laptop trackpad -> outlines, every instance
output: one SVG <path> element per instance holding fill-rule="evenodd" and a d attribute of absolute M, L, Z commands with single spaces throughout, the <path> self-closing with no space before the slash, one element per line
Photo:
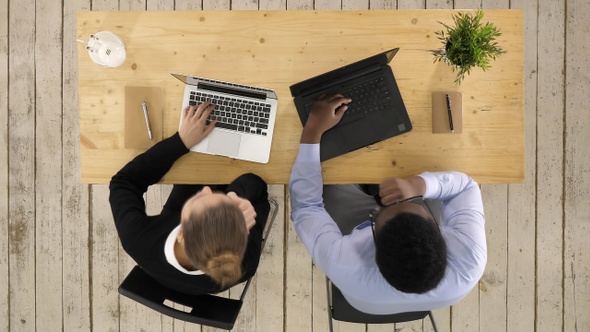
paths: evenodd
<path fill-rule="evenodd" d="M 208 146 L 207 151 L 214 154 L 228 156 L 237 157 L 239 154 L 241 138 L 241 135 L 227 132 L 219 131 L 214 130 L 210 133 L 208 142 Z"/>

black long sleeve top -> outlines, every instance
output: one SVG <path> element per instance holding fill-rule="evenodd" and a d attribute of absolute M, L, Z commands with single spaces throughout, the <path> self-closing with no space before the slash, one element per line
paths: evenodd
<path fill-rule="evenodd" d="M 149 186 L 158 182 L 168 171 L 177 159 L 189 152 L 178 133 L 158 143 L 144 153 L 136 157 L 120 170 L 110 181 L 110 203 L 116 228 L 123 248 L 146 272 L 161 284 L 171 289 L 189 294 L 217 293 L 224 290 L 207 275 L 189 275 L 169 264 L 166 258 L 164 247 L 169 234 L 180 224 L 180 213 L 185 201 L 201 189 L 203 185 L 176 185 L 159 215 L 147 216 L 143 195 Z M 259 177 L 250 173 L 239 177 L 227 186 L 223 186 L 225 192 L 233 191 L 240 197 L 248 199 L 252 204 L 257 214 L 255 226 L 250 229 L 249 240 L 242 264 L 243 275 L 239 282 L 244 281 L 253 276 L 258 265 L 261 252 L 262 234 L 269 211 L 267 184 Z"/>

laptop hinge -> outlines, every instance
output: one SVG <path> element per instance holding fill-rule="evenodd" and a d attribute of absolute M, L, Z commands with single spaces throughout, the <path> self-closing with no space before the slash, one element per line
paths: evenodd
<path fill-rule="evenodd" d="M 327 90 L 333 87 L 341 84 L 345 82 L 351 81 L 364 76 L 381 70 L 381 66 L 373 66 L 360 70 L 348 75 L 335 79 L 330 80 L 330 84 L 328 86 L 325 81 L 319 82 L 313 85 L 302 90 L 301 95 L 304 96 L 308 95 L 313 94 L 321 90 Z"/>
<path fill-rule="evenodd" d="M 244 97 L 260 99 L 264 100 L 267 98 L 267 94 L 262 92 L 236 88 L 229 88 L 222 85 L 205 83 L 206 82 L 199 82 L 197 86 L 200 89 L 202 89 L 216 92 L 234 95 L 238 95 Z"/>

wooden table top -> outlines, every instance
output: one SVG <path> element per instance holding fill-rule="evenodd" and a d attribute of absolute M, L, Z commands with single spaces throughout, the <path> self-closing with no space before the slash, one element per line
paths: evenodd
<path fill-rule="evenodd" d="M 126 62 L 118 68 L 102 68 L 92 62 L 82 44 L 78 50 L 80 119 L 81 179 L 83 183 L 108 183 L 113 175 L 131 159 L 146 150 L 124 148 L 124 110 L 126 86 L 162 87 L 164 95 L 163 138 L 177 132 L 184 88 L 170 73 L 180 73 L 269 88 L 277 92 L 279 104 L 269 164 L 260 164 L 191 152 L 179 159 L 161 183 L 227 183 L 244 172 L 254 172 L 271 184 L 287 184 L 297 151 L 302 126 L 292 101 L 289 85 L 395 47 L 401 48 L 390 64 L 394 73 L 413 125 L 411 132 L 369 146 L 322 163 L 324 183 L 379 183 L 382 179 L 393 176 L 409 176 L 425 171 L 459 170 L 468 174 L 481 184 L 524 182 L 525 153 L 524 140 L 523 13 L 518 10 L 485 10 L 484 20 L 496 24 L 502 33 L 497 42 L 507 52 L 499 57 L 485 73 L 475 68 L 459 87 L 453 83 L 455 75 L 445 63 L 433 63 L 432 51 L 441 45 L 434 32 L 441 29 L 440 21 L 451 24 L 454 10 L 411 10 L 389 11 L 374 10 L 370 11 L 202 11 L 78 12 L 77 37 L 86 40 L 90 34 L 105 30 L 114 32 L 124 40 L 127 54 Z M 463 132 L 459 134 L 433 134 L 431 93 L 435 91 L 460 91 L 463 95 Z"/>

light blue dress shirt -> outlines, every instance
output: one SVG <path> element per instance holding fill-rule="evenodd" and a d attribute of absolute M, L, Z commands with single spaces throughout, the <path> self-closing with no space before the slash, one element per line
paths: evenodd
<path fill-rule="evenodd" d="M 440 228 L 447 245 L 447 266 L 444 278 L 436 288 L 423 294 L 411 294 L 398 291 L 383 278 L 375 262 L 375 248 L 369 221 L 361 221 L 350 235 L 343 236 L 335 222 L 325 210 L 322 197 L 323 182 L 319 157 L 319 144 L 301 144 L 291 175 L 289 186 L 291 195 L 291 218 L 297 233 L 318 266 L 342 292 L 351 305 L 361 311 L 374 314 L 389 314 L 402 312 L 431 310 L 452 305 L 464 298 L 477 283 L 483 274 L 487 258 L 483 206 L 479 186 L 468 176 L 459 172 L 440 172 L 419 174 L 426 182 L 425 198 L 442 201 L 441 217 L 442 221 Z"/>

